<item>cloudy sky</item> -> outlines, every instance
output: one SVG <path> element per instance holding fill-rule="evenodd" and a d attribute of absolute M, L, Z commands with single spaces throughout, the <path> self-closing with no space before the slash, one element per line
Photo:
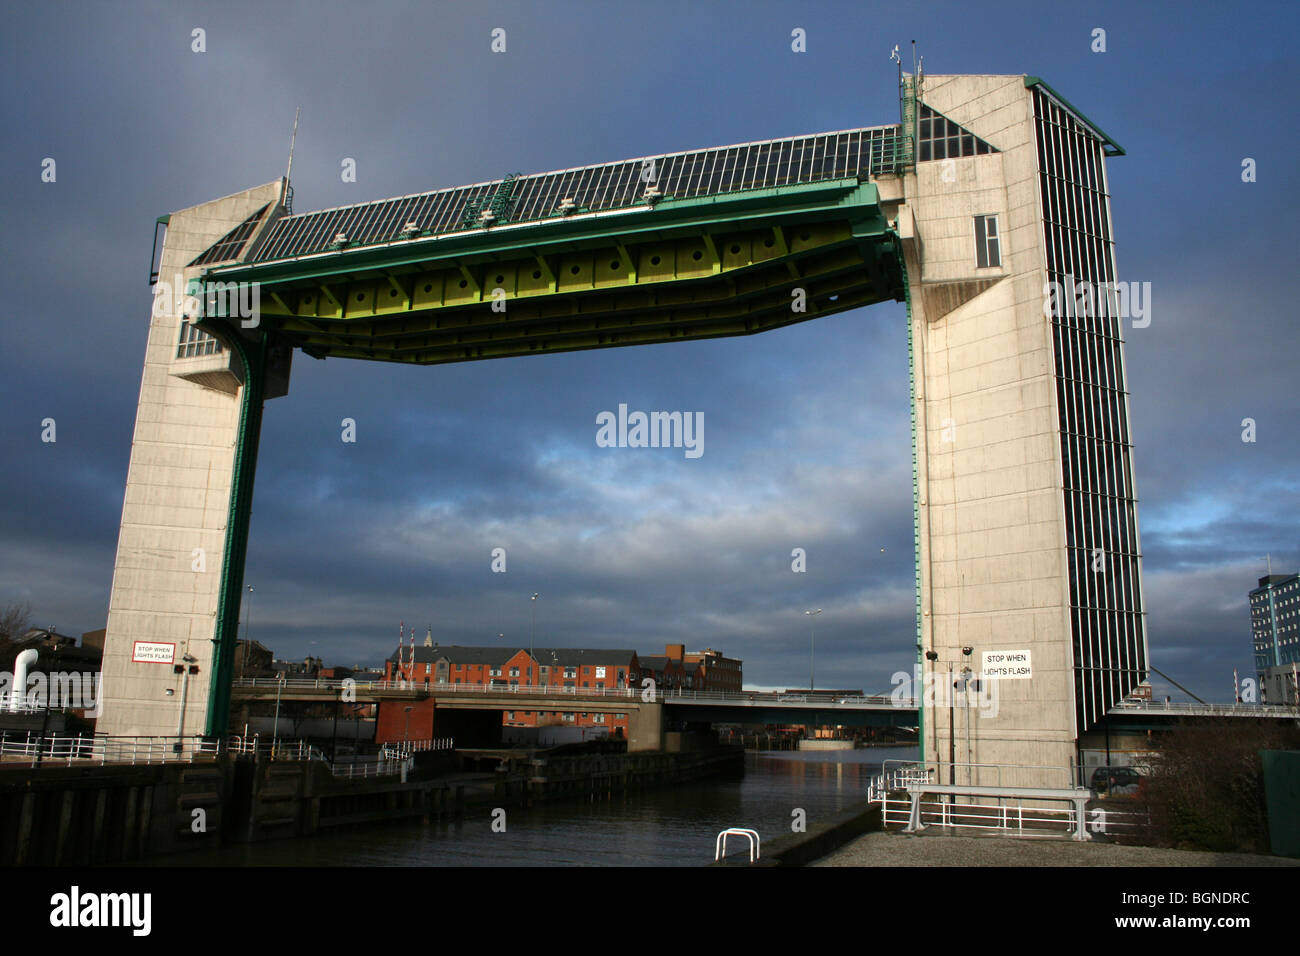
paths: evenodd
<path fill-rule="evenodd" d="M 74 633 L 104 626 L 150 306 L 147 266 L 156 216 L 272 180 L 283 173 L 294 108 L 302 106 L 293 179 L 299 211 L 632 156 L 898 121 L 893 46 L 917 40 L 929 73 L 1040 74 L 1128 150 L 1109 164 L 1121 278 L 1152 283 L 1152 323 L 1128 332 L 1128 362 L 1152 662 L 1206 699 L 1229 699 L 1233 668 L 1253 672 L 1246 596 L 1271 553 L 1275 571 L 1300 567 L 1296 309 L 1298 190 L 1294 99 L 1297 16 L 1288 4 L 1090 4 L 1076 13 L 1035 3 L 535 2 L 520 3 L 8 4 L 0 14 L 5 312 L 0 328 L 0 603 L 30 601 L 35 623 Z M 669 641 L 712 646 L 743 659 L 748 685 L 803 686 L 809 679 L 808 609 L 816 607 L 816 683 L 879 691 L 915 658 L 905 309 L 887 303 L 755 337 L 426 368 L 296 358 L 290 395 L 267 403 L 248 563 L 252 634 L 283 656 L 374 664 L 392 651 L 401 619 L 445 642 L 528 644 L 535 590 L 537 644 L 629 646 L 653 654 Z M 703 412 L 705 452 L 597 449 L 595 415 L 618 407 Z M 807 549 L 808 573 L 791 573 L 791 548 Z M 357 443 L 338 440 L 343 417 L 357 420 Z M 490 572 L 494 547 L 507 549 L 507 573 Z M 43 418 L 57 420 L 57 443 L 40 441 Z M 357 182 L 341 182 L 342 159 L 356 159 Z M 489 51 L 495 27 L 506 29 L 506 53 Z M 1256 160 L 1258 182 L 1242 183 L 1243 158 Z M 792 29 L 806 30 L 807 52 L 791 51 Z M 40 181 L 45 157 L 57 161 L 55 183 Z M 1257 441 L 1242 442 L 1242 419 L 1256 420 Z M 205 30 L 206 53 L 191 51 L 193 29 Z M 1094 28 L 1106 30 L 1106 52 L 1092 52 Z"/>

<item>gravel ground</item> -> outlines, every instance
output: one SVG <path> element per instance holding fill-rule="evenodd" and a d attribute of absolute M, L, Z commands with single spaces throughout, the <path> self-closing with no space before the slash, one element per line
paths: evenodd
<path fill-rule="evenodd" d="M 1139 867 L 1144 866 L 1169 867 L 1300 866 L 1300 860 L 1280 857 L 1249 854 L 1189 851 L 1054 839 L 1021 839 L 1009 837 L 965 837 L 930 834 L 913 835 L 895 832 L 877 832 L 864 835 L 810 865 L 817 866 L 915 867 L 1040 866 L 1071 867 L 1092 866 Z"/>

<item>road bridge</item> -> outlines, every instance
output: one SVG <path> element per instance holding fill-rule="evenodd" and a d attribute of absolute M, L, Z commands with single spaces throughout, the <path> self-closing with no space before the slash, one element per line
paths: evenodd
<path fill-rule="evenodd" d="M 432 702 L 436 713 L 448 714 L 458 711 L 515 711 L 627 713 L 630 751 L 659 749 L 665 724 L 680 721 L 707 723 L 769 723 L 821 725 L 833 724 L 848 727 L 917 727 L 920 716 L 914 700 L 886 695 L 837 697 L 754 692 L 746 693 L 679 690 L 652 693 L 632 688 L 569 688 L 381 681 L 240 679 L 234 682 L 233 694 L 235 702 L 305 702 L 326 703 L 343 699 L 363 703 Z M 445 725 L 440 728 L 435 715 L 434 733 L 453 733 Z"/>

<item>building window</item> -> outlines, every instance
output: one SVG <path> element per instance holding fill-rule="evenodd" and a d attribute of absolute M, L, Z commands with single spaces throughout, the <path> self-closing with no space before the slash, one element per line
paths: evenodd
<path fill-rule="evenodd" d="M 920 161 L 951 159 L 999 152 L 995 148 L 963 127 L 935 111 L 925 104 L 919 103 L 917 141 Z"/>
<path fill-rule="evenodd" d="M 177 358 L 184 358 L 216 354 L 222 351 L 220 344 L 216 338 L 196 328 L 187 320 L 182 320 L 178 345 Z"/>
<path fill-rule="evenodd" d="M 978 268 L 992 268 L 1001 266 L 1000 255 L 1000 239 L 997 216 L 982 215 L 974 217 L 975 237 Z"/>
<path fill-rule="evenodd" d="M 520 673 L 519 667 L 515 666 L 510 668 L 510 677 L 518 677 Z"/>
<path fill-rule="evenodd" d="M 576 667 L 564 667 L 564 678 L 575 678 L 577 675 L 577 671 Z"/>

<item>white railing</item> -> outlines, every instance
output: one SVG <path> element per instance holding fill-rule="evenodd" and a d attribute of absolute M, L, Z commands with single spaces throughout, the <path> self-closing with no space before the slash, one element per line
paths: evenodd
<path fill-rule="evenodd" d="M 455 749 L 453 737 L 409 741 L 386 743 L 381 749 L 381 755 L 385 755 L 390 759 L 403 759 L 416 752 L 435 751 L 449 751 Z"/>
<path fill-rule="evenodd" d="M 1132 712 L 1165 712 L 1192 715 L 1276 717 L 1300 716 L 1300 705 L 1290 704 L 1205 704 L 1193 702 L 1176 702 L 1133 700 L 1120 700 L 1107 712 L 1112 715 L 1121 715 Z"/>
<path fill-rule="evenodd" d="M 271 760 L 298 761 L 319 761 L 331 766 L 332 771 L 341 776 L 363 776 L 375 774 L 373 770 L 352 771 L 341 761 L 331 762 L 320 748 L 303 740 L 289 740 L 237 735 L 219 739 L 196 737 L 120 737 L 0 732 L 0 765 L 26 762 L 31 766 L 50 763 L 75 764 L 150 764 L 211 759 L 222 753 L 259 756 Z M 425 750 L 454 750 L 453 737 L 404 743 L 381 755 L 380 760 L 399 764 L 411 760 L 413 753 Z"/>
<path fill-rule="evenodd" d="M 872 779 L 868 786 L 867 803 L 882 802 L 891 791 L 904 790 L 911 785 L 931 783 L 935 780 L 932 771 L 916 762 L 887 760 L 882 763 L 882 772 Z"/>
<path fill-rule="evenodd" d="M 918 785 L 953 783 L 952 777 L 956 776 L 956 783 L 974 786 L 1047 786 L 1070 788 L 1079 785 L 1078 768 L 1071 766 L 1041 765 L 1017 765 L 926 760 L 924 764 L 914 761 L 889 759 L 882 762 L 882 771 L 871 780 L 867 789 L 867 803 L 881 803 L 890 793 Z"/>
<path fill-rule="evenodd" d="M 761 857 L 760 839 L 759 835 L 755 830 L 746 828 L 729 828 L 720 832 L 715 841 L 715 862 L 726 856 L 726 844 L 728 835 L 744 836 L 748 839 L 749 849 L 749 862 L 753 863 L 755 859 Z"/>
<path fill-rule="evenodd" d="M 214 758 L 223 748 L 222 741 L 193 737 L 114 737 L 4 732 L 0 734 L 0 763 L 29 761 L 32 766 L 47 762 L 62 761 L 71 766 L 75 760 L 102 764 L 142 764 L 172 762 L 192 762 L 197 758 Z"/>
<path fill-rule="evenodd" d="M 413 761 L 408 757 L 399 760 L 395 759 L 384 759 L 348 762 L 335 764 L 331 768 L 331 772 L 335 777 L 358 778 L 401 775 L 405 772 L 410 770 Z"/>
<path fill-rule="evenodd" d="M 0 693 L 0 713 L 32 714 L 45 712 L 48 704 L 37 700 L 35 694 L 26 694 L 15 692 Z M 61 707 L 55 707 L 54 710 L 61 710 Z"/>
<path fill-rule="evenodd" d="M 989 831 L 1018 836 L 1055 836 L 1069 834 L 1075 825 L 1075 809 L 1062 807 L 1026 806 L 1020 800 L 1002 801 L 997 805 L 986 803 L 947 803 L 936 799 L 920 803 L 919 822 L 924 827 L 933 826 L 954 831 Z M 1114 835 L 1137 834 L 1150 825 L 1150 817 L 1146 812 L 1115 810 L 1109 807 L 1089 809 L 1086 814 L 1086 828 L 1089 834 Z M 906 827 L 910 824 L 911 798 L 907 793 L 892 797 L 886 795 L 882 801 L 882 828 Z"/>
<path fill-rule="evenodd" d="M 797 705 L 813 704 L 820 709 L 910 709 L 916 706 L 915 698 L 895 698 L 888 694 L 855 696 L 697 690 L 657 687 L 653 700 L 678 702 Z M 604 688 L 547 685 L 462 683 L 413 680 L 379 680 L 375 681 L 352 681 L 348 686 L 357 691 L 397 691 L 433 693 L 504 694 L 553 697 L 560 696 L 640 699 L 643 689 L 631 686 Z M 347 679 L 300 678 L 281 680 L 270 678 L 243 678 L 233 681 L 235 688 L 301 690 L 309 689 L 340 690 Z"/>

